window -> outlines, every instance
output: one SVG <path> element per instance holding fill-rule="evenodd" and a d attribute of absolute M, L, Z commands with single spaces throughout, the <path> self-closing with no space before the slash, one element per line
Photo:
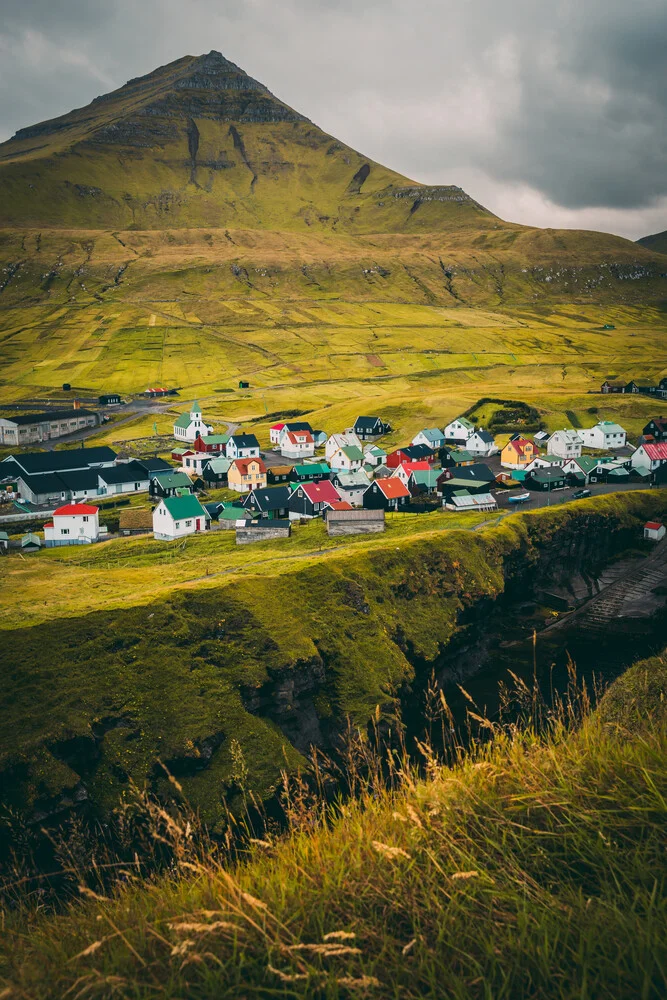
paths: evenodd
<path fill-rule="evenodd" d="M 180 528 L 180 521 L 176 521 L 175 524 L 175 528 L 178 529 Z"/>
<path fill-rule="evenodd" d="M 83 517 L 83 521 L 86 522 L 90 521 L 89 520 L 89 516 L 85 515 Z"/>
<path fill-rule="evenodd" d="M 60 530 L 61 535 L 67 535 L 71 532 L 70 531 L 69 529 L 63 529 L 65 528 L 61 529 Z"/>
<path fill-rule="evenodd" d="M 185 522 L 185 526 L 187 527 L 191 527 L 192 525 L 192 520 L 186 520 Z"/>

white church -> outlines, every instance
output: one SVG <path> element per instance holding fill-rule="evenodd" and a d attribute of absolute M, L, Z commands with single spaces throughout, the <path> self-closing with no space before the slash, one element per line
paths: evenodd
<path fill-rule="evenodd" d="M 173 427 L 174 437 L 179 440 L 189 442 L 195 442 L 198 437 L 208 435 L 213 433 L 213 426 L 207 425 L 203 420 L 201 409 L 197 400 L 195 400 L 192 405 L 190 412 L 181 414 L 175 422 Z"/>

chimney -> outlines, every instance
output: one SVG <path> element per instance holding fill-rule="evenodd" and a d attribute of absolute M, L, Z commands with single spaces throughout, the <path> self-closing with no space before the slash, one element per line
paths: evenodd
<path fill-rule="evenodd" d="M 73 409 L 78 410 L 76 409 L 80 409 L 81 405 L 80 403 L 77 399 L 73 399 Z"/>

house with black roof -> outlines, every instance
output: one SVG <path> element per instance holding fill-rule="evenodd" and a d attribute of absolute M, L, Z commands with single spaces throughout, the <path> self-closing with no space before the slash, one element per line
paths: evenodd
<path fill-rule="evenodd" d="M 149 491 L 150 475 L 138 461 L 124 462 L 112 467 L 97 470 L 98 475 L 100 495 L 113 495 L 126 493 L 145 492 Z"/>
<path fill-rule="evenodd" d="M 226 457 L 231 460 L 239 458 L 260 458 L 260 448 L 259 443 L 255 435 L 251 433 L 247 434 L 239 433 L 230 436 L 226 448 Z"/>
<path fill-rule="evenodd" d="M 150 475 L 158 472 L 165 471 L 172 472 L 172 467 L 165 459 L 157 458 L 139 459 L 137 461 Z"/>
<path fill-rule="evenodd" d="M 122 399 L 120 393 L 108 393 L 98 397 L 98 405 L 103 406 L 118 405 L 122 403 Z"/>
<path fill-rule="evenodd" d="M 362 441 L 368 441 L 383 436 L 391 431 L 391 424 L 384 422 L 379 416 L 358 416 L 352 429 L 357 436 Z"/>
<path fill-rule="evenodd" d="M 289 518 L 289 503 L 293 489 L 289 486 L 274 486 L 251 490 L 242 500 L 243 506 L 247 511 L 262 518 L 277 519 Z"/>
<path fill-rule="evenodd" d="M 0 416 L 0 445 L 9 446 L 24 446 L 65 436 L 88 427 L 96 427 L 100 422 L 99 413 L 76 407 L 68 410 L 55 410 L 33 414 L 21 414 L 10 416 Z"/>
<path fill-rule="evenodd" d="M 107 467 L 115 465 L 117 456 L 111 447 L 103 446 L 89 448 L 78 448 L 69 450 L 25 453 L 13 454 L 0 462 L 0 473 L 4 473 L 6 466 L 10 467 L 10 475 L 20 474 L 35 475 L 85 469 L 92 467 Z"/>

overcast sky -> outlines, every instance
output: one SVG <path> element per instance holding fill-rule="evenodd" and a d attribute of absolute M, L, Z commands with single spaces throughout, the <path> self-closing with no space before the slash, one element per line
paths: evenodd
<path fill-rule="evenodd" d="M 502 218 L 542 226 L 600 229 L 635 238 L 667 228 L 667 5 L 663 0 L 422 0 L 60 0 L 0 0 L 0 139 L 8 138 L 17 128 L 56 116 L 180 56 L 217 49 L 322 128 L 375 159 L 423 183 L 456 183 Z"/>

